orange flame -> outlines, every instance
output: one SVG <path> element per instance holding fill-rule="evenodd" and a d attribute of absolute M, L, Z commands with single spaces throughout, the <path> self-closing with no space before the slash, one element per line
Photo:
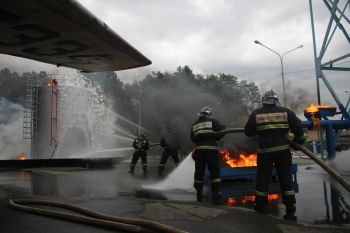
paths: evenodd
<path fill-rule="evenodd" d="M 246 195 L 248 196 L 243 196 L 238 198 L 234 198 L 230 197 L 227 199 L 227 206 L 236 206 L 240 204 L 244 204 L 243 205 L 250 203 L 254 203 L 256 198 L 255 195 Z M 268 202 L 272 202 L 280 199 L 280 194 L 269 194 L 268 197 Z"/>
<path fill-rule="evenodd" d="M 315 105 L 311 104 L 311 105 L 307 107 L 306 111 L 309 113 L 315 113 L 319 111 L 319 110 L 323 108 L 323 109 L 326 108 L 335 108 L 334 106 L 324 105 Z"/>
<path fill-rule="evenodd" d="M 26 158 L 24 154 L 20 154 L 17 158 L 17 160 L 25 160 Z"/>
<path fill-rule="evenodd" d="M 256 153 L 248 155 L 241 154 L 240 153 L 238 158 L 232 158 L 231 154 L 228 148 L 225 148 L 220 151 L 221 157 L 226 164 L 231 167 L 252 167 L 257 166 L 257 155 Z"/>
<path fill-rule="evenodd" d="M 280 199 L 280 195 L 278 194 L 271 194 L 269 195 L 268 196 L 268 201 L 272 201 Z"/>

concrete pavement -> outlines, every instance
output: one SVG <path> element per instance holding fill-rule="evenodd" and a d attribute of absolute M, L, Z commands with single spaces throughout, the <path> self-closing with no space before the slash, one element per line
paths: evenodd
<path fill-rule="evenodd" d="M 195 197 L 194 193 L 188 192 L 183 193 L 179 192 L 169 196 L 166 192 L 151 192 L 143 189 L 142 184 L 151 180 L 159 180 L 155 173 L 156 165 L 150 165 L 150 176 L 146 179 L 138 172 L 135 177 L 128 175 L 128 162 L 123 162 L 110 169 L 46 168 L 6 171 L 0 172 L 0 232 L 9 233 L 42 233 L 82 232 L 86 233 L 115 232 L 108 229 L 97 228 L 93 226 L 85 225 L 47 217 L 34 215 L 18 211 L 10 208 L 7 203 L 10 198 L 28 198 L 45 199 L 66 202 L 104 213 L 116 216 L 148 219 L 172 226 L 190 232 L 196 233 L 235 232 L 239 233 L 262 232 L 276 233 L 287 232 L 316 232 L 320 233 L 327 232 L 350 232 L 350 228 L 347 224 L 339 225 L 308 225 L 285 221 L 278 216 L 257 213 L 249 208 L 222 206 L 215 206 L 208 203 L 198 203 L 194 201 Z"/>

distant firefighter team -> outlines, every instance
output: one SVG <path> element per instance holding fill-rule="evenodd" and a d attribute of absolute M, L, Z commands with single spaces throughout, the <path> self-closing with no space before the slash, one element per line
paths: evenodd
<path fill-rule="evenodd" d="M 296 220 L 295 213 L 296 209 L 295 205 L 296 201 L 292 177 L 292 159 L 288 139 L 288 132 L 294 133 L 293 141 L 299 144 L 303 144 L 305 139 L 302 125 L 300 120 L 293 111 L 285 107 L 280 106 L 276 93 L 272 90 L 266 92 L 262 98 L 262 106 L 251 113 L 244 129 L 246 136 L 251 137 L 256 136 L 258 148 L 255 202 L 254 209 L 259 212 L 266 212 L 268 200 L 268 189 L 273 167 L 275 167 L 277 172 L 282 192 L 282 201 L 286 208 L 286 213 L 283 217 L 288 220 Z M 212 194 L 212 200 L 213 204 L 219 204 L 223 202 L 221 191 L 220 192 L 221 181 L 219 159 L 219 148 L 217 142 L 225 135 L 224 131 L 225 127 L 214 116 L 210 107 L 206 106 L 201 109 L 191 129 L 191 139 L 195 146 L 191 156 L 195 160 L 194 183 L 194 187 L 197 193 L 197 202 L 203 201 L 203 188 L 206 168 L 209 171 Z M 160 161 L 158 169 L 158 174 L 162 176 L 167 159 L 171 156 L 176 166 L 179 164 L 178 147 L 171 128 L 167 128 L 165 134 L 161 137 L 160 144 L 164 149 Z M 134 174 L 136 162 L 141 158 L 144 175 L 147 175 L 147 151 L 151 146 L 144 133 L 134 140 L 133 145 L 135 149 L 130 166 L 130 173 Z"/>

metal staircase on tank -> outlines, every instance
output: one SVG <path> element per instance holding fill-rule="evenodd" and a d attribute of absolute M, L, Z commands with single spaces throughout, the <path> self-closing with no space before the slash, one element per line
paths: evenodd
<path fill-rule="evenodd" d="M 58 101 L 59 95 L 58 82 L 56 79 L 52 79 L 51 84 L 50 82 L 51 88 L 51 99 L 50 118 L 50 146 L 54 144 L 54 149 L 50 157 L 52 159 L 56 151 L 58 144 Z"/>
<path fill-rule="evenodd" d="M 24 105 L 23 127 L 23 139 L 25 139 L 30 140 L 31 148 L 31 156 L 30 154 L 31 158 L 33 154 L 33 141 L 37 134 L 38 124 L 38 109 L 40 104 L 39 101 L 39 79 L 37 78 L 28 77 L 26 80 L 25 107 Z"/>

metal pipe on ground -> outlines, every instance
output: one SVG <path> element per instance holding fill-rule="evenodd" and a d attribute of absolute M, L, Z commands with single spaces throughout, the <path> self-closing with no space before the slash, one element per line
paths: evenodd
<path fill-rule="evenodd" d="M 83 223 L 119 230 L 122 230 L 128 232 L 153 233 L 157 232 L 168 233 L 188 233 L 185 231 L 183 231 L 176 228 L 158 223 L 153 221 L 129 218 L 117 217 L 97 212 L 70 204 L 66 203 L 53 201 L 32 199 L 18 199 L 14 200 L 10 199 L 8 204 L 13 208 L 23 211 L 40 215 L 48 216 Z M 52 206 L 70 210 L 71 210 L 84 215 L 79 215 L 67 213 L 60 211 L 56 211 L 45 209 L 37 208 L 24 205 L 26 204 Z"/>
<path fill-rule="evenodd" d="M 350 192 L 350 184 L 344 178 L 340 176 L 338 172 L 337 172 L 323 161 L 320 159 L 313 153 L 303 146 L 296 143 L 290 140 L 289 139 L 289 143 L 292 148 L 298 150 L 302 151 L 304 153 L 314 161 L 330 175 L 343 187 L 349 192 Z M 217 132 L 220 133 L 224 134 L 231 133 L 243 133 L 245 129 L 241 128 L 230 128 Z"/>

